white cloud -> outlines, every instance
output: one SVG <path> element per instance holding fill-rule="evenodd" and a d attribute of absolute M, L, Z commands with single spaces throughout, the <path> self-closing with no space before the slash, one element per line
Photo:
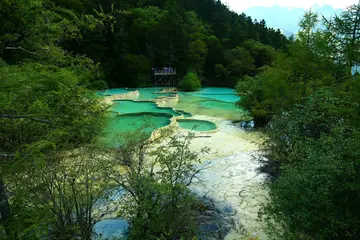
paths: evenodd
<path fill-rule="evenodd" d="M 315 5 L 330 5 L 334 8 L 345 8 L 352 4 L 358 3 L 358 0 L 222 0 L 222 2 L 226 4 L 233 10 L 237 12 L 241 12 L 244 11 L 250 7 L 258 6 L 262 6 L 269 7 L 274 5 L 278 5 L 284 7 L 298 7 L 307 9 Z"/>

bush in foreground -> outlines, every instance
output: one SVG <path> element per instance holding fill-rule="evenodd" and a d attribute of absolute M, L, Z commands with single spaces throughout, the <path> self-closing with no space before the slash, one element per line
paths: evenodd
<path fill-rule="evenodd" d="M 341 93 L 337 89 L 327 88 L 314 94 L 302 105 L 297 105 L 289 112 L 273 119 L 269 132 L 269 139 L 267 143 L 268 157 L 280 166 L 278 176 L 270 185 L 270 194 L 272 202 L 267 205 L 266 212 L 277 223 L 282 223 L 283 232 L 276 231 L 278 239 L 360 239 L 360 216 L 359 205 L 360 201 L 359 158 L 360 154 L 359 127 L 354 124 L 358 121 L 355 112 L 355 100 L 350 98 L 347 92 Z"/>
<path fill-rule="evenodd" d="M 205 148 L 198 152 L 195 152 L 190 149 L 190 145 L 193 135 L 182 136 L 177 134 L 161 139 L 161 144 L 156 148 L 148 139 L 148 135 L 144 130 L 150 125 L 145 121 L 143 125 L 137 129 L 134 133 L 130 133 L 126 136 L 127 141 L 113 152 L 113 158 L 108 158 L 105 162 L 106 170 L 105 175 L 114 182 L 114 189 L 124 189 L 124 196 L 119 203 L 120 205 L 118 215 L 123 218 L 129 219 L 131 227 L 129 234 L 129 239 L 144 239 L 148 240 L 163 239 L 193 239 L 196 235 L 196 211 L 197 201 L 191 194 L 188 188 L 192 183 L 201 169 L 197 168 L 195 163 L 199 161 L 199 155 L 209 150 Z M 163 131 L 162 137 L 166 136 L 172 132 Z"/>

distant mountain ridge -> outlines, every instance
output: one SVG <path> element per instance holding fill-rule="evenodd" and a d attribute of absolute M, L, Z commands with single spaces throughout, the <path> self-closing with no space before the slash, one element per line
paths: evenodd
<path fill-rule="evenodd" d="M 298 8 L 289 8 L 276 5 L 270 7 L 252 7 L 246 10 L 245 14 L 259 21 L 263 18 L 266 22 L 268 27 L 271 27 L 276 29 L 279 28 L 285 36 L 289 36 L 297 33 L 299 29 L 298 24 L 301 18 L 308 9 Z M 325 5 L 321 6 L 315 4 L 312 8 L 313 11 L 317 12 L 327 18 L 329 18 L 335 14 L 339 14 L 344 10 L 339 8 L 335 9 L 329 5 Z"/>

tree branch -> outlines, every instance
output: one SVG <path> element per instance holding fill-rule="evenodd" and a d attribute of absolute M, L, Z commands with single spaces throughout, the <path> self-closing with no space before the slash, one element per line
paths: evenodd
<path fill-rule="evenodd" d="M 21 50 L 33 55 L 37 55 L 37 53 L 33 52 L 32 52 L 21 47 L 5 47 L 6 50 Z"/>
<path fill-rule="evenodd" d="M 0 118 L 18 119 L 28 119 L 34 121 L 36 121 L 48 124 L 52 124 L 53 123 L 49 120 L 42 119 L 38 118 L 35 118 L 23 115 L 17 116 L 10 115 L 4 114 L 0 114 Z"/>

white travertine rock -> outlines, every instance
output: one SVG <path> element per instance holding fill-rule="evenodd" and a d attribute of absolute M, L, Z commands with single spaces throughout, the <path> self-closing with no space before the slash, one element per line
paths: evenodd
<path fill-rule="evenodd" d="M 208 147 L 212 150 L 209 154 L 201 156 L 202 161 L 202 165 L 206 166 L 199 176 L 202 182 L 197 182 L 192 186 L 192 190 L 200 197 L 207 197 L 212 199 L 216 207 L 221 208 L 228 206 L 232 208 L 234 213 L 231 217 L 235 224 L 225 239 L 230 240 L 249 239 L 247 238 L 256 235 L 255 239 L 259 239 L 263 240 L 268 238 L 265 232 L 265 224 L 258 219 L 258 214 L 262 204 L 266 203 L 268 198 L 268 190 L 265 184 L 266 179 L 266 175 L 259 172 L 258 168 L 262 165 L 259 160 L 260 154 L 260 146 L 263 142 L 264 138 L 260 133 L 252 132 L 247 132 L 234 125 L 229 121 L 223 119 L 197 115 L 192 117 L 195 119 L 206 120 L 216 123 L 218 127 L 217 131 L 204 134 L 208 137 L 201 137 L 200 132 L 197 137 L 192 141 L 191 148 L 197 151 L 204 147 Z"/>
<path fill-rule="evenodd" d="M 117 94 L 109 96 L 106 96 L 102 99 L 107 103 L 112 104 L 111 101 L 116 100 L 133 100 L 139 98 L 140 94 L 138 90 L 134 91 L 128 92 L 127 93 Z"/>

